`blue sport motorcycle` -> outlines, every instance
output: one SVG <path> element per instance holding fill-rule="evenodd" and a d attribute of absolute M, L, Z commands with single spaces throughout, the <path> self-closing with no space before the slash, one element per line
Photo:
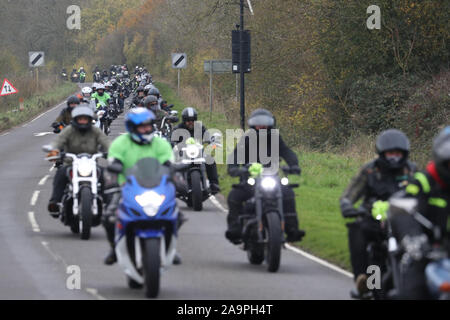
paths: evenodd
<path fill-rule="evenodd" d="M 126 172 L 127 178 L 126 182 L 122 189 L 122 199 L 119 206 L 115 237 L 115 249 L 119 264 L 127 276 L 129 288 L 145 288 L 146 298 L 156 298 L 159 292 L 161 271 L 169 267 L 173 262 L 176 252 L 178 209 L 176 202 L 176 196 L 175 187 L 169 179 L 170 175 L 170 169 L 160 164 L 156 158 L 144 158 Z"/>

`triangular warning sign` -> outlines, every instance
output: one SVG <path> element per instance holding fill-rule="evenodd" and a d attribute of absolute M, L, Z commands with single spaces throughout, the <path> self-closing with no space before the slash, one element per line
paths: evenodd
<path fill-rule="evenodd" d="M 12 94 L 14 94 L 18 93 L 18 91 L 5 77 L 5 79 L 2 85 L 1 90 L 0 96 L 4 96 Z"/>

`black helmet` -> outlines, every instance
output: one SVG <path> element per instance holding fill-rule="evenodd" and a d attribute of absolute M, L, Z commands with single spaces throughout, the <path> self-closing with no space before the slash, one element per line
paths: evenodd
<path fill-rule="evenodd" d="M 144 107 L 152 111 L 158 110 L 159 108 L 158 100 L 155 96 L 151 95 L 149 96 L 147 96 L 144 101 Z"/>
<path fill-rule="evenodd" d="M 376 143 L 376 151 L 379 155 L 380 160 L 382 165 L 383 165 L 389 169 L 397 169 L 402 168 L 405 164 L 407 160 L 410 150 L 410 144 L 409 140 L 405 134 L 401 131 L 396 129 L 389 129 L 382 132 L 378 137 Z M 404 155 L 401 159 L 397 159 L 389 160 L 385 158 L 385 152 L 394 150 L 398 150 L 402 151 Z"/>
<path fill-rule="evenodd" d="M 144 92 L 145 88 L 144 90 L 144 87 L 140 86 L 138 86 L 136 90 L 136 92 Z"/>
<path fill-rule="evenodd" d="M 189 121 L 196 121 L 198 117 L 197 111 L 193 108 L 191 107 L 187 107 L 189 108 L 185 108 L 182 112 L 182 119 L 183 123 Z"/>
<path fill-rule="evenodd" d="M 436 166 L 436 170 L 441 178 L 446 184 L 450 185 L 450 171 L 449 167 L 450 157 L 450 126 L 445 127 L 433 141 L 433 148 L 432 152 L 434 161 Z"/>
<path fill-rule="evenodd" d="M 253 128 L 257 126 L 266 126 L 269 128 L 271 128 L 275 126 L 275 119 L 272 113 L 269 111 L 265 109 L 260 108 L 252 112 L 248 120 L 248 124 L 250 128 Z"/>
<path fill-rule="evenodd" d="M 74 104 L 74 103 L 79 105 L 80 103 L 80 101 L 78 97 L 76 96 L 70 96 L 67 101 L 67 105 L 70 109 L 70 104 Z"/>
<path fill-rule="evenodd" d="M 94 115 L 92 108 L 86 103 L 84 103 L 78 107 L 74 108 L 74 109 L 71 114 L 72 116 L 72 122 L 71 122 L 73 127 L 82 132 L 84 132 L 88 130 L 92 127 L 92 122 Z M 83 125 L 78 124 L 77 119 L 82 116 L 85 116 L 89 118 L 89 120 L 87 124 L 83 124 Z"/>
<path fill-rule="evenodd" d="M 160 97 L 160 93 L 158 89 L 155 87 L 154 87 L 150 89 L 148 93 L 149 95 L 153 95 L 157 97 L 158 98 Z"/>

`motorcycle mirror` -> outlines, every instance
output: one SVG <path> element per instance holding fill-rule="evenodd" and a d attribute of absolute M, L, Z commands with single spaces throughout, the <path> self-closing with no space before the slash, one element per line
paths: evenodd
<path fill-rule="evenodd" d="M 120 174 L 123 170 L 123 165 L 119 163 L 116 162 L 109 165 L 108 165 L 107 169 L 108 171 L 116 174 Z"/>
<path fill-rule="evenodd" d="M 43 147 L 42 145 L 42 150 L 45 152 L 49 152 L 53 150 L 53 147 L 50 145 L 44 145 Z"/>

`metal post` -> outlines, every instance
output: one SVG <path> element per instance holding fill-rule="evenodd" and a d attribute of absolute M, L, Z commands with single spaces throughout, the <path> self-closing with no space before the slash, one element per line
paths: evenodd
<path fill-rule="evenodd" d="M 237 103 L 239 99 L 239 82 L 238 75 L 236 72 L 236 95 L 235 99 Z"/>
<path fill-rule="evenodd" d="M 177 94 L 180 95 L 180 69 L 178 69 L 178 83 L 177 90 Z"/>
<path fill-rule="evenodd" d="M 213 60 L 210 60 L 210 122 L 212 118 L 213 100 Z"/>
<path fill-rule="evenodd" d="M 240 0 L 240 61 L 239 65 L 240 69 L 240 103 L 241 123 L 241 127 L 244 131 L 245 129 L 245 75 L 243 65 L 244 67 L 243 59 L 244 61 L 243 44 L 244 21 L 244 0 Z"/>
<path fill-rule="evenodd" d="M 39 91 L 39 68 L 37 68 L 39 67 L 35 68 L 36 72 L 36 90 Z"/>

